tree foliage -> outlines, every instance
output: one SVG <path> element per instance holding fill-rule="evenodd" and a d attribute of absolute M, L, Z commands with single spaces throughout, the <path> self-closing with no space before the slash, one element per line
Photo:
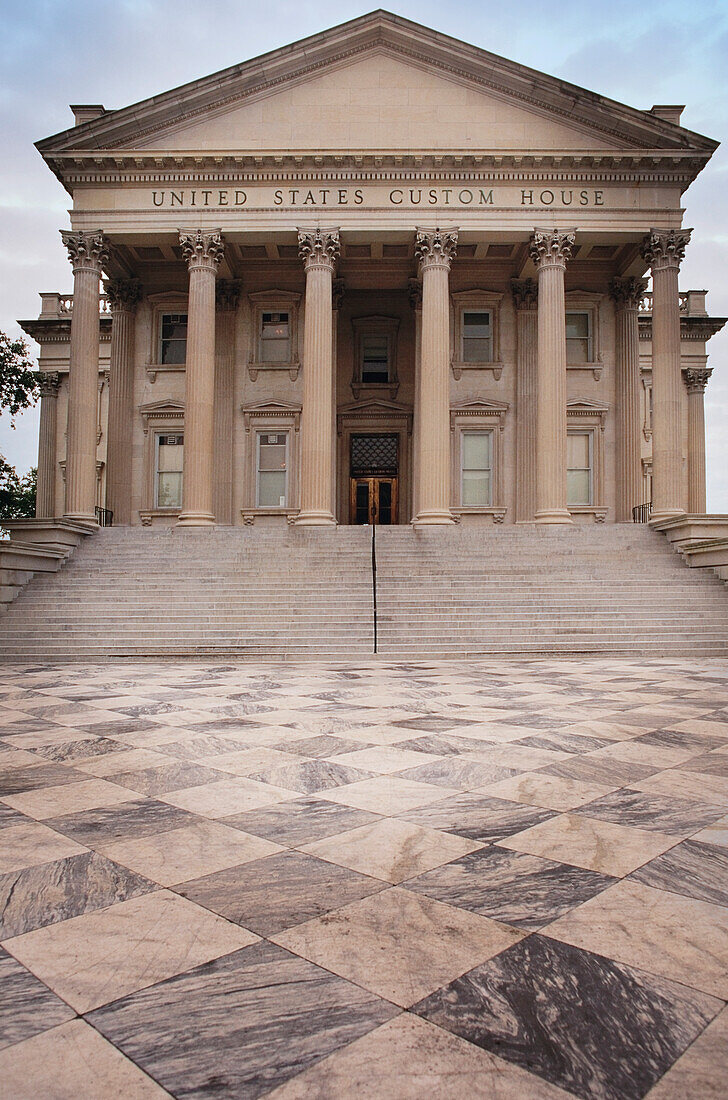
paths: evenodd
<path fill-rule="evenodd" d="M 31 517 L 35 516 L 36 496 L 37 468 L 32 468 L 25 476 L 19 477 L 15 469 L 0 454 L 0 520 L 13 519 Z"/>
<path fill-rule="evenodd" d="M 8 335 L 0 330 L 0 411 L 5 410 L 9 411 L 12 427 L 14 415 L 33 405 L 37 399 L 39 392 L 38 377 L 29 354 L 28 346 L 23 339 L 12 340 Z"/>

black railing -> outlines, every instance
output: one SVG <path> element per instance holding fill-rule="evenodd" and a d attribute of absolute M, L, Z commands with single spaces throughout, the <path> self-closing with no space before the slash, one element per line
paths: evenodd
<path fill-rule="evenodd" d="M 100 527 L 111 527 L 113 524 L 113 511 L 96 506 L 95 509 L 95 513 L 96 519 Z"/>
<path fill-rule="evenodd" d="M 651 515 L 651 501 L 634 507 L 632 510 L 632 518 L 634 523 L 648 523 Z"/>

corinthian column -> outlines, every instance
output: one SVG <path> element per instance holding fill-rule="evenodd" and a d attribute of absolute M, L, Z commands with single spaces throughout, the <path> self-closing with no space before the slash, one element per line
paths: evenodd
<path fill-rule="evenodd" d="M 632 518 L 632 509 L 642 503 L 643 476 L 641 466 L 640 421 L 640 381 L 638 313 L 639 303 L 647 284 L 642 280 L 630 277 L 613 279 L 610 284 L 610 293 L 615 305 L 616 351 L 616 381 L 617 446 L 616 453 L 616 505 L 615 516 L 617 522 L 629 522 Z"/>
<path fill-rule="evenodd" d="M 219 280 L 216 289 L 217 318 L 214 414 L 214 445 L 215 467 L 214 510 L 218 523 L 233 524 L 233 429 L 235 354 L 235 324 L 240 295 L 240 283 L 236 280 Z"/>
<path fill-rule="evenodd" d="M 297 523 L 311 526 L 336 525 L 332 510 L 333 495 L 334 385 L 332 281 L 340 250 L 339 229 L 317 229 L 298 229 L 299 253 L 303 261 L 306 276 L 303 366 L 304 375 L 301 426 L 301 505 Z"/>
<path fill-rule="evenodd" d="M 450 509 L 451 483 L 449 390 L 450 348 L 449 272 L 457 247 L 458 232 L 455 228 L 447 230 L 418 228 L 416 235 L 415 253 L 419 261 L 422 284 L 422 311 L 420 365 L 417 395 L 419 402 L 417 479 L 415 497 L 418 509 L 415 526 L 450 524 L 454 522 Z"/>
<path fill-rule="evenodd" d="M 186 353 L 186 380 L 185 435 L 183 474 L 183 507 L 177 522 L 181 526 L 210 526 L 216 522 L 213 509 L 215 350 L 215 298 L 216 276 L 224 251 L 223 239 L 220 230 L 206 231 L 198 230 L 180 231 L 180 245 L 189 269 L 188 327 Z"/>
<path fill-rule="evenodd" d="M 66 491 L 65 518 L 95 524 L 98 380 L 99 366 L 99 293 L 102 268 L 108 259 L 108 241 L 101 231 L 93 233 L 61 231 L 62 241 L 67 248 L 74 275 L 74 289 L 70 344 L 69 387 L 66 453 Z"/>
<path fill-rule="evenodd" d="M 128 525 L 131 521 L 132 445 L 135 310 L 142 294 L 137 280 L 110 280 L 105 285 L 112 312 L 112 328 L 110 358 L 106 496 L 107 507 L 112 511 L 115 525 Z"/>
<path fill-rule="evenodd" d="M 516 522 L 533 522 L 536 508 L 536 431 L 537 413 L 538 303 L 538 285 L 533 279 L 512 283 L 514 303 L 517 311 L 517 372 L 516 513 Z"/>
<path fill-rule="evenodd" d="M 575 239 L 575 230 L 561 232 L 555 229 L 537 229 L 531 238 L 530 253 L 538 272 L 537 428 L 536 448 L 537 482 L 535 522 L 547 524 L 573 523 L 567 506 L 566 408 L 567 394 L 565 314 L 565 270 Z"/>
<path fill-rule="evenodd" d="M 706 510 L 705 428 L 704 409 L 704 394 L 707 383 L 712 373 L 712 369 L 708 368 L 697 369 L 690 368 L 682 372 L 688 395 L 688 512 L 692 514 L 704 514 Z"/>
<path fill-rule="evenodd" d="M 653 284 L 652 335 L 652 462 L 653 468 L 652 521 L 657 522 L 684 514 L 682 466 L 681 401 L 681 361 L 678 277 L 680 265 L 692 231 L 652 230 L 643 242 L 642 255 L 651 267 Z"/>
<path fill-rule="evenodd" d="M 56 457 L 57 435 L 57 399 L 59 384 L 59 375 L 55 373 L 40 373 L 39 382 L 41 398 L 36 503 L 36 518 L 51 518 L 56 515 L 55 502 Z"/>

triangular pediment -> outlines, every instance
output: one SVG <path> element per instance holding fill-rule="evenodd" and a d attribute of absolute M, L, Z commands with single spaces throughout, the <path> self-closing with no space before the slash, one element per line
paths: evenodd
<path fill-rule="evenodd" d="M 356 401 L 340 406 L 338 410 L 338 416 L 355 416 L 370 417 L 374 416 L 411 415 L 411 408 L 396 402 L 379 399 L 367 399 L 369 400 Z"/>
<path fill-rule="evenodd" d="M 74 154 L 159 155 L 272 155 L 389 152 L 393 155 L 445 152 L 604 152 L 669 151 L 709 156 L 717 144 L 653 114 L 627 107 L 380 10 L 284 48 L 126 108 L 109 112 L 39 143 L 40 152 L 59 170 L 55 158 Z"/>
<path fill-rule="evenodd" d="M 455 404 L 451 406 L 451 413 L 467 412 L 473 414 L 481 413 L 486 414 L 499 414 L 507 412 L 510 406 L 506 403 L 493 400 L 477 399 L 476 400 Z"/>

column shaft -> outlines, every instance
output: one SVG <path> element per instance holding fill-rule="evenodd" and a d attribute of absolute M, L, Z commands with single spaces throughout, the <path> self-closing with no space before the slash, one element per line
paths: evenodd
<path fill-rule="evenodd" d="M 708 368 L 700 369 L 689 368 L 683 375 L 688 394 L 688 498 L 687 505 L 689 514 L 706 514 L 706 462 L 705 439 L 704 392 L 712 370 Z"/>
<path fill-rule="evenodd" d="M 615 518 L 617 522 L 631 522 L 633 507 L 642 504 L 643 478 L 641 465 L 640 382 L 638 311 L 640 299 L 647 286 L 641 279 L 621 278 L 612 280 L 610 292 L 615 304 L 616 364 L 615 388 L 617 425 Z"/>
<path fill-rule="evenodd" d="M 36 518 L 53 518 L 56 514 L 55 498 L 57 449 L 57 398 L 59 383 L 59 375 L 54 373 L 40 374 L 41 405 L 40 410 L 39 443 L 36 500 Z"/>
<path fill-rule="evenodd" d="M 412 505 L 411 514 L 413 523 L 418 514 L 419 506 L 420 435 L 419 421 L 421 400 L 420 395 L 422 319 L 422 286 L 418 279 L 411 279 L 409 283 L 409 293 L 410 303 L 414 311 L 415 329 L 415 365 L 413 418 L 412 437 L 412 459 L 411 468 L 412 490 Z"/>
<path fill-rule="evenodd" d="M 680 323 L 678 281 L 680 263 L 690 236 L 690 231 L 681 232 L 653 230 L 643 244 L 642 255 L 651 264 L 653 285 L 652 340 L 652 385 L 653 399 L 652 422 L 652 520 L 656 522 L 684 514 L 682 434 Z"/>
<path fill-rule="evenodd" d="M 84 233 L 62 232 L 62 237 L 69 253 L 74 273 L 73 310 L 71 324 L 67 435 L 66 446 L 66 489 L 65 518 L 95 524 L 98 388 L 99 358 L 99 297 L 101 270 L 108 257 L 107 242 L 101 233 Z"/>
<path fill-rule="evenodd" d="M 188 327 L 186 357 L 185 439 L 183 477 L 183 508 L 178 520 L 179 526 L 209 526 L 215 523 L 213 492 L 214 395 L 215 391 L 215 290 L 217 270 L 223 254 L 223 241 L 219 231 L 209 232 L 197 231 L 179 233 L 183 254 L 189 265 Z"/>
<path fill-rule="evenodd" d="M 304 263 L 306 275 L 303 366 L 304 376 L 301 427 L 301 479 L 299 524 L 315 526 L 336 524 L 332 509 L 333 496 L 334 428 L 333 411 L 334 389 L 332 283 L 334 270 L 340 248 L 338 230 L 303 230 L 299 231 L 299 251 Z"/>
<path fill-rule="evenodd" d="M 134 355 L 135 309 L 140 297 L 139 284 L 134 280 L 112 280 L 105 285 L 112 311 L 112 328 L 110 360 L 106 474 L 106 505 L 113 513 L 113 521 L 116 526 L 131 524 L 132 438 L 134 398 Z"/>
<path fill-rule="evenodd" d="M 450 367 L 450 324 L 449 271 L 457 246 L 457 230 L 418 229 L 416 247 L 422 281 L 422 310 L 419 384 L 417 390 L 419 401 L 418 428 L 418 465 L 416 494 L 418 510 L 415 522 L 416 526 L 449 524 L 453 522 L 450 506 L 451 500 Z"/>
<path fill-rule="evenodd" d="M 538 344 L 537 369 L 537 485 L 535 521 L 539 523 L 560 524 L 573 522 L 567 507 L 566 409 L 567 395 L 565 314 L 565 269 L 575 238 L 575 231 L 561 233 L 556 230 L 537 230 L 531 240 L 531 255 L 538 268 Z"/>
<path fill-rule="evenodd" d="M 533 522 L 536 509 L 536 434 L 537 412 L 538 340 L 538 315 L 537 311 L 538 287 L 532 279 L 513 284 L 513 293 L 517 314 L 517 388 L 516 411 L 517 415 L 516 462 L 516 522 Z"/>

